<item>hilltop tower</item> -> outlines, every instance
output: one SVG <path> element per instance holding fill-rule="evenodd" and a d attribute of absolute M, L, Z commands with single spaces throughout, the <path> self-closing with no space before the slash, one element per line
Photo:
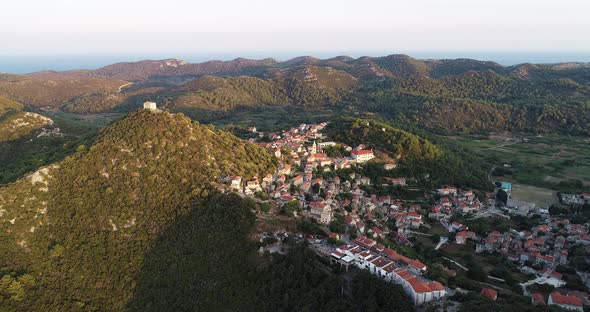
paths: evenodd
<path fill-rule="evenodd" d="M 157 104 L 155 102 L 151 102 L 147 101 L 148 102 L 144 102 L 143 107 L 145 109 L 152 111 L 156 111 L 157 109 Z"/>

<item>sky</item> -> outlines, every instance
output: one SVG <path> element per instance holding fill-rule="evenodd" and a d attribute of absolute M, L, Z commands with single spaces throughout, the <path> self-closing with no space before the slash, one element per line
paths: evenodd
<path fill-rule="evenodd" d="M 105 0 L 95 1 L 73 0 L 4 0 L 0 9 L 0 56 L 53 55 L 235 55 L 239 54 L 269 56 L 303 53 L 322 56 L 344 54 L 353 55 L 399 53 L 463 53 L 486 52 L 523 53 L 590 53 L 590 0 L 413 0 L 409 1 L 381 0 L 299 0 L 293 1 L 271 0 L 191 0 Z"/>

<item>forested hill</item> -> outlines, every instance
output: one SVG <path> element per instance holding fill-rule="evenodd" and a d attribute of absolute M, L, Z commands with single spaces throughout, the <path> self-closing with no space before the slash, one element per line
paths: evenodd
<path fill-rule="evenodd" d="M 399 164 L 392 173 L 397 176 L 401 176 L 415 179 L 421 185 L 426 188 L 434 188 L 441 185 L 456 185 L 462 187 L 485 190 L 490 188 L 490 184 L 486 178 L 490 168 L 488 164 L 473 156 L 470 152 L 450 144 L 434 144 L 430 140 L 397 128 L 388 123 L 370 118 L 337 118 L 331 122 L 327 128 L 327 133 L 331 139 L 351 145 L 366 144 L 368 148 L 374 149 L 377 154 L 385 155 L 398 160 Z"/>
<path fill-rule="evenodd" d="M 45 126 L 51 125 L 54 122 L 48 118 L 35 113 L 23 111 L 25 107 L 20 103 L 4 98 L 0 96 L 0 143 L 24 138 L 36 131 Z"/>
<path fill-rule="evenodd" d="M 368 147 L 384 153 L 391 157 L 418 160 L 434 160 L 441 156 L 441 150 L 430 142 L 416 135 L 393 127 L 387 124 L 371 119 L 349 118 L 338 118 L 331 122 L 327 128 L 327 134 L 333 140 L 355 146 L 359 144 L 368 144 Z"/>
<path fill-rule="evenodd" d="M 223 111 L 231 111 L 232 109 L 271 106 L 286 106 L 291 105 L 304 106 L 332 106 L 340 103 L 358 87 L 358 80 L 346 72 L 325 67 L 305 66 L 272 72 L 270 78 L 264 79 L 250 76 L 224 77 L 206 76 L 187 83 L 169 92 L 164 94 L 164 101 L 167 100 L 169 109 L 191 112 L 196 110 Z"/>
<path fill-rule="evenodd" d="M 7 311 L 33 311 L 120 310 L 131 298 L 146 254 L 163 232 L 181 216 L 189 214 L 193 207 L 203 204 L 216 192 L 216 182 L 228 175 L 241 175 L 245 179 L 269 173 L 275 169 L 275 159 L 266 150 L 241 140 L 229 133 L 195 123 L 182 115 L 142 110 L 134 113 L 104 129 L 93 146 L 80 146 L 75 154 L 0 189 L 0 263 L 2 279 L 0 286 L 0 306 Z"/>
<path fill-rule="evenodd" d="M 590 135 L 590 65 L 586 63 L 500 65 L 496 63 L 469 59 L 419 60 L 406 55 L 396 54 L 378 57 L 364 57 L 354 58 L 343 56 L 326 59 L 299 57 L 281 62 L 272 59 L 252 60 L 241 58 L 229 61 L 212 61 L 195 64 L 175 59 L 153 60 L 113 64 L 96 70 L 81 70 L 61 72 L 41 72 L 24 75 L 0 74 L 0 96 L 18 101 L 35 110 L 53 110 L 84 114 L 107 112 L 134 111 L 146 100 L 156 100 L 171 111 L 182 112 L 198 120 L 213 120 L 246 111 L 287 110 L 303 113 L 321 110 L 336 113 L 343 111 L 370 112 L 401 122 L 409 122 L 432 131 L 443 133 L 470 133 L 496 131 L 519 131 L 535 133 L 557 133 L 579 135 Z"/>

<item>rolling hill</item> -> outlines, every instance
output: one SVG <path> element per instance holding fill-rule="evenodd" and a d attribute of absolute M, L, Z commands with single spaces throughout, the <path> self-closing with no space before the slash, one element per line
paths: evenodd
<path fill-rule="evenodd" d="M 183 112 L 198 120 L 210 120 L 248 110 L 285 109 L 299 111 L 303 114 L 316 110 L 377 113 L 387 117 L 416 123 L 430 130 L 445 133 L 498 131 L 554 132 L 581 135 L 589 134 L 590 67 L 587 63 L 527 64 L 506 67 L 496 63 L 467 59 L 419 60 L 406 55 L 396 54 L 387 56 L 354 58 L 343 56 L 326 59 L 304 56 L 280 62 L 272 59 L 255 60 L 240 58 L 228 61 L 214 61 L 195 63 L 172 59 L 119 63 L 94 70 L 78 70 L 63 72 L 40 72 L 27 75 L 0 75 L 0 95 L 32 107 L 84 114 L 134 110 L 145 100 L 156 100 L 172 111 Z"/>
<path fill-rule="evenodd" d="M 0 143 L 8 141 L 12 141 L 27 137 L 35 131 L 53 124 L 52 120 L 48 118 L 32 112 L 25 112 L 23 105 L 17 102 L 0 97 Z"/>
<path fill-rule="evenodd" d="M 2 142 L 16 140 L 26 137 L 33 133 L 33 132 L 46 126 L 50 126 L 54 123 L 51 119 L 35 113 L 29 112 L 18 112 L 0 120 L 0 143 Z"/>
<path fill-rule="evenodd" d="M 57 163 L 44 167 L 12 184 L 0 188 L 0 229 L 2 274 L 4 283 L 0 290 L 1 305 L 10 310 L 46 311 L 58 308 L 70 311 L 99 309 L 120 310 L 132 297 L 144 257 L 156 240 L 178 217 L 189 214 L 193 206 L 204 204 L 216 191 L 216 182 L 228 175 L 240 175 L 246 178 L 266 174 L 275 168 L 274 159 L 266 150 L 245 142 L 226 132 L 192 122 L 180 114 L 143 111 L 134 113 L 104 129 L 91 147 L 79 146 L 78 152 Z"/>

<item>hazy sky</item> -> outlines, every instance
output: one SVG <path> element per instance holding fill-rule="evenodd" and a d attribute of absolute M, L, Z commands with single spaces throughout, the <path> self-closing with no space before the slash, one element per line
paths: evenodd
<path fill-rule="evenodd" d="M 212 0 L 208 1 L 168 0 L 164 1 L 142 0 L 3 0 L 0 9 L 0 54 L 68 54 L 163 53 L 170 52 L 201 53 L 230 51 L 255 52 L 315 51 L 319 52 L 360 51 L 590 51 L 590 0 L 413 0 L 409 1 L 295 0 L 291 1 L 271 0 Z"/>

